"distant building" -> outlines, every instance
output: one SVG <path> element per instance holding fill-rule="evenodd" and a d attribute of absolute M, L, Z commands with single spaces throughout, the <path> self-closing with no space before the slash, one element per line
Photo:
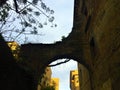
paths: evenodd
<path fill-rule="evenodd" d="M 46 67 L 45 72 L 43 75 L 43 76 L 38 85 L 38 86 L 37 90 L 46 90 L 46 88 L 52 88 L 50 87 L 56 88 L 53 90 L 59 90 L 59 78 L 53 78 L 51 77 L 52 73 L 51 68 L 50 67 Z M 54 89 L 49 89 L 52 90 Z"/>
<path fill-rule="evenodd" d="M 79 81 L 79 79 L 78 70 L 74 70 L 70 71 L 70 89 L 73 90 L 80 90 Z"/>
<path fill-rule="evenodd" d="M 18 56 L 18 55 L 20 47 L 18 43 L 13 41 L 9 41 L 11 42 L 7 42 L 7 43 L 11 50 L 13 55 L 17 60 Z"/>
<path fill-rule="evenodd" d="M 51 78 L 51 86 L 54 86 L 55 88 L 55 90 L 59 90 L 59 78 Z"/>
<path fill-rule="evenodd" d="M 59 90 L 59 78 L 51 78 L 52 72 L 50 67 L 46 67 L 45 71 L 42 78 L 39 82 L 37 89 L 37 90 L 41 90 L 45 88 L 45 87 L 49 87 L 54 86 L 55 90 Z M 7 43 L 10 48 L 13 55 L 16 59 L 17 61 L 18 59 L 18 55 L 20 47 L 19 44 L 13 41 L 9 41 L 11 42 L 7 42 Z"/>
<path fill-rule="evenodd" d="M 43 75 L 43 76 L 40 82 L 39 81 L 38 89 L 36 90 L 42 90 L 42 88 L 44 88 L 48 86 L 50 86 L 51 80 L 51 76 L 52 72 L 50 67 L 46 67 L 45 72 Z"/>

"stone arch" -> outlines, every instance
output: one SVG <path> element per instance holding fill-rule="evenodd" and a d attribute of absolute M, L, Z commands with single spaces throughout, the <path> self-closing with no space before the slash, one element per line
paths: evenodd
<path fill-rule="evenodd" d="M 21 55 L 25 61 L 26 58 L 28 62 L 25 63 L 28 65 L 25 65 L 31 68 L 35 71 L 35 79 L 38 79 L 40 75 L 44 72 L 44 68 L 46 68 L 46 66 L 52 62 L 57 60 L 58 59 L 62 59 L 66 58 L 68 59 L 72 59 L 78 62 L 79 63 L 80 63 L 88 70 L 90 78 L 91 79 L 91 69 L 88 63 L 86 63 L 86 62 L 83 58 L 81 52 L 83 51 L 80 49 L 79 53 L 77 48 L 77 51 L 76 48 L 69 46 L 69 42 L 68 44 L 64 43 L 58 43 L 54 44 L 46 44 L 48 45 L 42 44 L 30 44 L 22 45 L 21 48 Z M 91 80 L 89 81 L 91 82 Z"/>
<path fill-rule="evenodd" d="M 58 59 L 61 59 L 66 58 L 75 60 L 80 63 L 82 64 L 89 69 L 91 68 L 89 66 L 83 58 L 82 55 L 82 49 L 80 48 L 79 52 L 78 49 L 77 49 L 73 46 L 72 48 L 70 45 L 63 43 L 56 44 L 58 43 L 55 44 L 30 44 L 22 45 L 20 53 L 20 56 L 25 60 L 27 60 L 27 64 L 31 65 L 32 68 L 36 68 L 35 64 L 36 65 L 37 64 L 45 66 L 54 61 Z M 33 65 L 35 66 L 32 66 Z"/>
<path fill-rule="evenodd" d="M 74 59 L 76 58 L 72 59 L 74 58 L 67 56 L 61 56 L 63 57 L 59 57 L 55 58 L 57 57 L 51 59 L 51 62 L 47 64 L 49 64 L 55 61 L 62 59 L 69 59 L 73 60 L 77 62 L 78 72 L 79 80 L 79 84 L 80 88 L 79 86 L 80 90 L 92 90 L 92 86 L 91 75 L 91 71 L 89 67 L 82 61 L 79 60 L 81 59 Z M 75 70 L 71 70 L 71 72 L 73 71 Z M 52 65 L 54 65 L 53 63 Z M 70 83 L 72 83 L 71 81 Z M 59 72 L 58 71 L 58 73 L 59 73 Z"/>
<path fill-rule="evenodd" d="M 117 16 L 119 15 L 118 12 L 119 5 L 116 4 L 120 1 L 116 0 L 117 1 L 112 0 L 104 2 L 104 0 L 98 1 L 93 0 L 93 1 L 90 0 L 92 5 L 91 8 L 88 8 L 89 14 L 86 15 L 91 15 L 90 22 L 89 22 L 87 23 L 86 23 L 87 18 L 80 11 L 79 13 L 81 7 L 79 3 L 76 3 L 80 1 L 81 0 L 75 0 L 74 15 L 73 29 L 69 36 L 69 37 L 66 38 L 61 42 L 56 43 L 52 44 L 41 44 L 35 45 L 31 44 L 23 45 L 21 47 L 21 53 L 23 58 L 28 60 L 28 66 L 31 66 L 36 72 L 42 68 L 46 64 L 50 63 L 52 59 L 57 60 L 54 58 L 62 58 L 66 56 L 69 58 L 72 58 L 80 62 L 84 61 L 84 65 L 90 69 L 90 76 L 92 79 L 92 90 L 105 90 L 109 88 L 110 86 L 110 89 L 116 89 L 120 87 L 119 85 L 120 81 L 120 75 L 119 73 L 120 69 L 119 61 L 120 55 L 119 42 L 120 40 L 119 35 L 120 37 L 118 30 L 120 25 L 119 20 Z M 99 49 L 100 53 L 100 55 L 98 51 L 97 54 L 99 54 L 99 57 L 94 55 L 93 54 L 93 59 L 90 50 L 90 45 L 93 49 L 93 52 L 98 47 L 97 52 Z M 99 18 L 103 14 L 103 10 L 100 9 L 105 9 L 104 20 Z M 89 34 L 92 35 L 96 39 L 89 41 L 90 37 Z M 85 26 L 88 26 L 88 28 L 86 28 L 86 31 L 90 29 L 89 33 L 85 33 Z M 113 20 L 110 18 L 114 18 Z M 109 26 L 107 25 L 109 22 Z M 89 24 L 89 23 L 90 23 L 90 27 Z"/>
<path fill-rule="evenodd" d="M 55 56 L 51 58 L 50 58 L 49 62 L 47 62 L 46 66 L 51 63 L 59 59 L 70 59 L 75 61 L 79 63 L 80 64 L 81 64 L 87 69 L 89 70 L 87 71 L 91 71 L 91 70 L 88 64 L 83 60 L 79 58 L 75 57 L 71 55 L 64 55 L 60 56 Z"/>

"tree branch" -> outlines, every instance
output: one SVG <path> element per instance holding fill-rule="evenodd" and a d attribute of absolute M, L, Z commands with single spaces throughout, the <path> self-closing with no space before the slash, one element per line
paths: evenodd
<path fill-rule="evenodd" d="M 15 8 L 16 12 L 19 13 L 18 10 L 18 5 L 16 0 L 14 0 Z"/>
<path fill-rule="evenodd" d="M 64 63 L 68 63 L 66 62 L 70 61 L 70 59 L 66 59 L 65 61 L 57 63 L 58 64 L 48 65 L 48 67 L 52 67 L 63 64 Z"/>

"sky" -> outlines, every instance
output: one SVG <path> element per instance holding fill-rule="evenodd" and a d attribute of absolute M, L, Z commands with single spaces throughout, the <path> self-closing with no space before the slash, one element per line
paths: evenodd
<path fill-rule="evenodd" d="M 25 43 L 53 43 L 57 41 L 61 41 L 62 37 L 67 37 L 72 30 L 73 24 L 73 11 L 74 7 L 73 9 L 74 0 L 56 0 L 58 1 L 54 0 L 42 0 L 42 2 L 44 2 L 46 6 L 50 8 L 50 10 L 54 10 L 56 12 L 53 15 L 55 18 L 54 22 L 52 23 L 57 24 L 57 27 L 55 27 L 51 28 L 50 26 L 51 22 L 50 24 L 47 20 L 48 24 L 43 26 L 43 28 L 37 28 L 38 31 L 40 35 L 33 35 L 29 34 L 29 35 L 27 34 L 27 42 Z M 7 19 L 9 19 L 7 23 L 7 24 L 1 29 L 6 30 L 4 33 L 5 38 L 6 36 L 10 36 L 12 37 L 8 39 L 10 40 L 10 39 L 15 41 L 19 43 L 20 44 L 24 44 L 25 42 L 24 43 L 25 37 L 26 35 L 22 34 L 21 33 L 20 35 L 18 30 L 21 30 L 22 32 L 23 25 L 20 24 L 22 21 L 27 20 L 28 16 L 26 15 L 22 15 L 22 17 L 19 16 L 19 14 L 17 14 L 17 13 L 13 11 L 15 10 L 9 12 L 9 15 Z M 40 23 L 44 24 L 45 21 L 46 23 L 46 19 L 43 18 L 44 15 L 41 12 L 40 17 L 36 17 L 34 16 Z M 34 10 L 32 11 L 38 11 L 38 9 L 32 6 L 30 7 Z M 12 7 L 13 3 L 13 0 L 8 0 L 8 1 L 11 5 Z M 27 28 L 28 31 L 24 31 L 27 32 L 31 30 L 33 30 L 33 28 L 29 27 L 31 28 Z M 24 7 L 24 3 L 22 6 L 22 4 L 20 5 L 21 9 Z M 41 3 L 38 4 L 40 5 L 36 5 L 40 8 L 41 7 Z M 7 30 L 7 28 L 11 28 L 11 30 Z M 44 13 L 46 12 L 42 9 L 40 10 L 44 11 Z M 18 20 L 17 16 L 18 17 L 20 18 Z M 32 25 L 35 26 L 36 24 L 33 25 L 33 22 Z M 28 13 L 30 14 L 29 11 Z M 28 0 L 30 1 L 32 0 Z M 39 24 L 38 22 L 37 24 Z"/>
<path fill-rule="evenodd" d="M 51 68 L 52 70 L 52 77 L 60 78 L 59 79 L 59 90 L 70 90 L 70 80 L 69 82 L 70 78 L 70 70 L 76 70 L 77 68 L 77 62 L 73 60 L 70 60 L 69 62 L 56 66 Z M 59 60 L 61 59 L 57 60 L 58 61 L 51 63 L 54 64 L 58 62 L 65 61 L 63 60 Z"/>
<path fill-rule="evenodd" d="M 30 42 L 37 43 L 35 42 L 44 43 L 53 43 L 57 41 L 60 41 L 62 39 L 62 35 L 63 36 L 67 37 L 72 30 L 73 24 L 73 14 L 74 0 L 68 0 L 70 1 L 66 0 L 56 0 L 58 1 L 54 0 L 44 0 L 42 1 L 46 3 L 45 4 L 55 11 L 54 15 L 53 15 L 55 18 L 54 23 L 58 24 L 57 25 L 57 27 L 52 28 L 48 26 L 49 27 L 45 27 L 40 30 L 40 32 L 42 35 L 38 37 L 39 36 L 34 37 L 34 41 L 32 38 L 31 41 L 28 42 Z"/>

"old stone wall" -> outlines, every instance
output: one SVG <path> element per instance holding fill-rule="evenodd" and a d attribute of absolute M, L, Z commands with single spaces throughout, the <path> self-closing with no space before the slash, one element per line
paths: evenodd
<path fill-rule="evenodd" d="M 74 59 L 75 60 L 82 64 L 87 68 L 90 73 L 91 90 L 118 90 L 120 87 L 120 16 L 120 1 L 118 0 L 75 0 L 73 29 L 69 36 L 61 41 L 63 42 L 58 42 L 54 44 L 30 44 L 22 45 L 21 48 L 21 57 L 26 60 L 28 66 L 32 67 L 35 71 L 37 76 L 41 74 L 37 72 L 40 71 L 48 64 L 57 59 L 66 58 Z M 82 89 L 85 90 L 84 88 Z"/>
<path fill-rule="evenodd" d="M 78 68 L 79 78 L 79 82 L 80 90 L 91 90 L 91 86 L 90 75 L 88 69 L 85 67 L 83 67 L 85 66 L 79 63 L 78 64 Z"/>
<path fill-rule="evenodd" d="M 92 89 L 95 90 L 117 90 L 120 88 L 119 84 L 120 86 L 120 16 L 119 18 L 120 13 L 119 8 L 120 10 L 120 5 L 117 3 L 120 3 L 120 1 L 118 0 L 101 0 L 100 2 L 96 0 L 93 1 L 96 3 L 91 14 L 91 19 L 90 24 L 86 33 L 87 40 L 89 41 L 90 50 L 90 54 L 88 50 L 85 50 L 88 48 L 84 48 L 84 56 L 87 61 L 90 59 L 90 60 L 92 63 L 91 69 L 92 69 L 91 75 L 92 81 Z M 86 56 L 90 55 L 91 54 L 91 59 Z"/>

